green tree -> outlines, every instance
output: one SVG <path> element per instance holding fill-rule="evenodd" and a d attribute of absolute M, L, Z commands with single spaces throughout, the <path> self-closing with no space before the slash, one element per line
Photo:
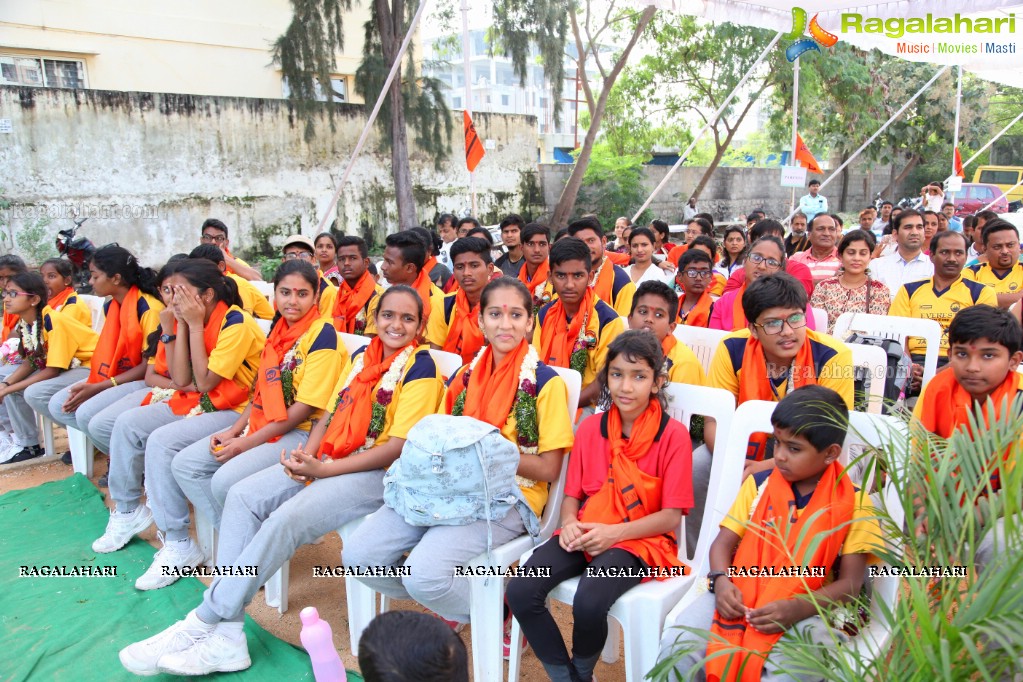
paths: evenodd
<path fill-rule="evenodd" d="M 644 162 L 650 157 L 645 154 L 622 154 L 608 142 L 598 142 L 594 147 L 584 175 L 577 203 L 584 210 L 609 219 L 619 216 L 630 216 L 646 197 L 646 191 L 642 183 Z M 645 211 L 636 222 L 641 225 L 650 219 L 650 211 Z"/>

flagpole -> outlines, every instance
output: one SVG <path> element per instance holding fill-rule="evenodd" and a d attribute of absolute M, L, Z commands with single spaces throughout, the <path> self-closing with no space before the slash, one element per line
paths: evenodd
<path fill-rule="evenodd" d="M 958 172 L 956 166 L 956 155 L 958 151 L 962 88 L 962 67 L 960 63 L 958 66 L 958 76 L 955 115 L 952 167 L 952 175 L 958 176 Z M 955 192 L 951 192 L 948 200 L 954 203 L 955 199 Z M 965 166 L 963 172 L 965 175 Z"/>
<path fill-rule="evenodd" d="M 800 73 L 800 62 L 797 58 L 793 63 L 793 104 L 792 125 L 791 152 L 790 165 L 795 167 L 799 165 L 796 159 L 796 155 L 798 128 L 799 79 Z M 790 209 L 790 213 L 794 213 L 795 209 L 795 196 L 796 192 L 795 187 L 791 188 Z"/>
<path fill-rule="evenodd" d="M 464 108 L 471 116 L 472 110 L 472 100 L 471 71 L 470 54 L 471 56 L 468 22 L 468 15 L 469 9 L 468 0 L 462 0 L 461 9 L 462 12 L 463 34 L 464 70 L 465 86 L 465 104 Z M 469 171 L 469 181 L 471 204 L 471 213 L 474 218 L 477 212 L 475 184 L 475 177 L 473 171 Z"/>

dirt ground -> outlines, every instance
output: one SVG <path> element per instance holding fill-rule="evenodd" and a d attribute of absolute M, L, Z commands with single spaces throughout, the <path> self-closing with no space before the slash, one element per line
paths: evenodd
<path fill-rule="evenodd" d="M 351 655 L 343 579 L 312 578 L 313 566 L 338 565 L 341 552 L 341 543 L 337 533 L 331 533 L 319 544 L 302 546 L 290 562 L 289 609 L 284 615 L 266 604 L 261 590 L 247 610 L 249 615 L 264 628 L 276 636 L 296 646 L 301 646 L 299 636 L 301 628 L 298 612 L 306 606 L 315 606 L 321 616 L 331 624 L 336 645 L 347 668 L 358 670 L 358 660 Z M 73 474 L 72 467 L 63 464 L 57 456 L 49 456 L 37 460 L 13 465 L 0 465 L 0 493 L 33 487 L 45 482 L 67 478 Z M 523 653 L 521 679 L 528 682 L 547 679 L 542 667 L 530 648 Z M 625 679 L 622 657 L 614 664 L 598 663 L 595 674 L 603 682 L 619 682 Z M 572 610 L 562 604 L 553 604 L 553 612 L 567 642 L 571 640 Z M 92 481 L 94 485 L 107 469 L 107 457 L 97 454 Z M 55 430 L 55 449 L 59 453 L 67 450 L 66 434 L 61 427 Z M 412 601 L 395 601 L 392 608 L 424 611 L 422 607 Z M 462 630 L 460 635 L 472 656 L 470 626 Z M 156 529 L 154 525 L 142 537 L 156 547 Z M 83 542 L 91 542 L 94 538 L 84 538 Z M 210 579 L 201 579 L 208 584 Z"/>

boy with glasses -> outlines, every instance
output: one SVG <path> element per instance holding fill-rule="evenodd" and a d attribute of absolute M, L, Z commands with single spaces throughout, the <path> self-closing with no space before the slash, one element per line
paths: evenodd
<path fill-rule="evenodd" d="M 339 289 L 323 277 L 323 273 L 318 269 L 318 265 L 315 255 L 314 241 L 302 235 L 294 235 L 287 238 L 282 250 L 282 262 L 293 260 L 300 260 L 311 264 L 317 271 L 319 278 L 319 302 L 318 307 L 322 318 L 333 321 L 333 313 Z"/>
<path fill-rule="evenodd" d="M 692 326 L 707 327 L 713 307 L 713 300 L 710 290 L 713 274 L 713 263 L 711 257 L 699 249 L 693 249 L 684 253 L 679 263 L 680 267 L 676 274 L 675 280 L 679 294 L 679 301 L 677 323 Z"/>
<path fill-rule="evenodd" d="M 235 274 L 247 280 L 254 281 L 262 281 L 262 276 L 260 272 L 232 254 L 230 250 L 230 243 L 228 227 L 221 220 L 211 218 L 204 221 L 201 228 L 200 243 L 215 245 L 223 252 L 228 274 Z"/>

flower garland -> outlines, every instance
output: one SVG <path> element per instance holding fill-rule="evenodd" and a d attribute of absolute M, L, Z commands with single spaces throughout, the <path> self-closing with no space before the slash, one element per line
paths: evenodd
<path fill-rule="evenodd" d="M 584 316 L 579 332 L 570 357 L 569 367 L 583 375 L 588 361 L 588 353 L 596 347 L 597 340 L 595 335 L 589 333 L 588 326 L 589 310 L 584 313 L 580 311 Z"/>
<path fill-rule="evenodd" d="M 285 355 L 280 364 L 282 390 L 286 409 L 295 402 L 294 373 L 303 362 L 303 358 L 298 356 L 298 349 L 303 337 L 300 337 Z M 198 403 L 186 416 L 193 416 L 204 413 L 217 411 L 207 393 L 203 392 Z M 247 424 L 241 435 L 241 437 L 247 436 L 249 432 L 249 425 Z"/>
<path fill-rule="evenodd" d="M 392 362 L 388 369 L 381 378 L 380 387 L 374 394 L 370 424 L 364 445 L 351 454 L 357 454 L 371 449 L 384 427 L 387 409 L 393 400 L 393 396 L 408 361 L 416 350 L 415 345 L 410 345 L 403 350 Z M 365 359 L 365 353 L 360 353 L 356 358 L 345 382 L 335 401 L 334 411 L 340 402 L 341 395 L 347 390 L 354 379 L 364 369 Z M 328 417 L 328 425 L 334 414 L 333 410 Z"/>
<path fill-rule="evenodd" d="M 520 367 L 518 389 L 511 409 L 516 421 L 517 445 L 521 455 L 539 455 L 538 449 L 537 388 L 536 372 L 539 360 L 536 348 L 530 345 Z M 463 415 L 467 389 L 463 389 L 456 398 L 451 415 L 458 416 Z M 467 387 L 471 374 L 486 349 L 485 345 L 476 355 L 463 375 L 463 385 Z M 517 475 L 515 479 L 518 486 L 528 488 L 535 485 L 536 481 Z"/>
<path fill-rule="evenodd" d="M 533 290 L 532 294 L 533 296 L 534 308 L 538 309 L 552 300 L 552 296 L 546 292 L 547 280 L 537 285 Z"/>
<path fill-rule="evenodd" d="M 606 254 L 602 260 L 600 265 L 597 270 L 592 274 L 589 286 L 594 287 L 600 276 L 604 267 L 608 261 Z"/>
<path fill-rule="evenodd" d="M 151 391 L 150 405 L 157 404 L 168 401 L 173 396 L 176 391 L 174 388 L 163 388 L 153 387 Z M 185 417 L 193 416 L 192 412 L 189 412 Z"/>
<path fill-rule="evenodd" d="M 354 334 L 364 337 L 367 325 L 367 316 L 366 309 L 364 306 L 358 313 L 355 319 Z"/>
<path fill-rule="evenodd" d="M 17 325 L 21 338 L 22 353 L 24 360 L 28 362 L 34 371 L 40 370 L 46 367 L 47 344 L 39 338 L 39 317 L 30 327 L 23 319 L 19 319 Z"/>

